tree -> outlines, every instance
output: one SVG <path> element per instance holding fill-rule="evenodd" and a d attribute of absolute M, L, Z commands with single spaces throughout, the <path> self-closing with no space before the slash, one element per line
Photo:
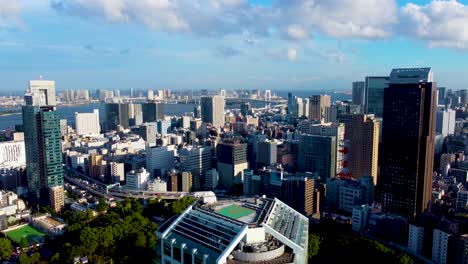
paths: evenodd
<path fill-rule="evenodd" d="M 4 238 L 0 238 L 0 258 L 3 260 L 7 260 L 10 258 L 12 251 L 12 246 L 11 242 L 8 238 L 2 237 Z"/>
<path fill-rule="evenodd" d="M 20 242 L 20 244 L 19 242 L 21 248 L 27 248 L 29 244 L 26 238 L 27 237 L 21 237 Z"/>
<path fill-rule="evenodd" d="M 19 255 L 18 262 L 20 264 L 31 264 L 31 260 L 29 258 L 26 254 L 27 253 L 22 253 Z"/>
<path fill-rule="evenodd" d="M 409 255 L 405 254 L 401 254 L 399 257 L 399 263 L 402 264 L 413 264 L 414 262 L 413 260 Z"/>
<path fill-rule="evenodd" d="M 319 251 L 320 242 L 320 238 L 318 235 L 314 234 L 310 234 L 309 236 L 308 247 L 308 255 L 309 259 L 317 255 Z"/>
<path fill-rule="evenodd" d="M 97 208 L 96 208 L 99 213 L 104 213 L 108 208 L 108 206 L 105 199 L 102 197 L 100 197 L 99 202 L 97 206 Z"/>
<path fill-rule="evenodd" d="M 192 197 L 184 196 L 184 197 L 172 203 L 170 207 L 171 209 L 171 213 L 174 214 L 181 214 L 186 208 L 192 204 L 193 204 L 194 200 Z"/>

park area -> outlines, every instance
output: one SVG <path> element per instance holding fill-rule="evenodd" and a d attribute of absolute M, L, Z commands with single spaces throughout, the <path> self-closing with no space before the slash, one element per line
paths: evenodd
<path fill-rule="evenodd" d="M 9 231 L 5 232 L 5 235 L 13 241 L 19 244 L 21 240 L 24 236 L 27 240 L 29 245 L 36 243 L 42 243 L 44 238 L 45 234 L 36 229 L 29 225 L 25 225 L 25 226 Z"/>
<path fill-rule="evenodd" d="M 225 207 L 217 211 L 218 214 L 234 219 L 238 219 L 251 214 L 255 212 L 255 211 L 252 210 L 238 205 L 231 205 L 226 207 Z"/>

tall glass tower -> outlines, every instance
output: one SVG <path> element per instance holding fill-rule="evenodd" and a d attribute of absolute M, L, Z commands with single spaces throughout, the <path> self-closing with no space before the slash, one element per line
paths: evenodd
<path fill-rule="evenodd" d="M 59 114 L 56 110 L 55 91 L 55 81 L 36 80 L 38 81 L 30 81 L 30 88 L 25 95 L 26 104 L 22 109 L 25 139 L 28 182 L 29 191 L 32 196 L 39 199 L 43 203 L 50 204 L 55 210 L 59 210 L 63 203 L 63 172 L 62 161 L 61 140 L 60 119 Z"/>
<path fill-rule="evenodd" d="M 383 115 L 381 169 L 381 173 L 378 179 L 378 184 L 384 211 L 409 217 L 413 217 L 424 212 L 428 208 L 432 195 L 432 179 L 434 154 L 436 101 L 437 97 L 437 87 L 430 68 L 416 68 L 414 69 L 394 69 L 391 74 L 389 82 L 389 88 L 385 88 Z"/>

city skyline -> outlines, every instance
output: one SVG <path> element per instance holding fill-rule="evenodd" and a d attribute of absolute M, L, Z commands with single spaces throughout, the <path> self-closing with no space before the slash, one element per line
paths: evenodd
<path fill-rule="evenodd" d="M 453 90 L 464 89 L 468 79 L 462 73 L 467 64 L 468 39 L 464 34 L 463 26 L 468 20 L 468 1 L 391 1 L 278 1 L 256 0 L 184 2 L 146 1 L 139 3 L 126 0 L 114 1 L 40 0 L 3 1 L 0 6 L 0 50 L 3 84 L 2 91 L 24 91 L 27 85 L 24 80 L 34 79 L 41 75 L 57 81 L 57 90 L 70 89 L 96 89 L 165 88 L 177 90 L 221 89 L 328 90 L 348 90 L 353 81 L 363 81 L 366 76 L 385 76 L 393 67 L 433 67 L 439 84 Z M 195 17 L 192 10 L 200 10 Z"/>

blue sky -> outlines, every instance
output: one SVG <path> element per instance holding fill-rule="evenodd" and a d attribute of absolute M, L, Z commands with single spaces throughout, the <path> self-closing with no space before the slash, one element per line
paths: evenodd
<path fill-rule="evenodd" d="M 175 89 L 232 89 L 315 90 L 319 89 L 336 90 L 350 89 L 352 81 L 362 80 L 369 75 L 386 75 L 395 67 L 409 67 L 430 66 L 434 68 L 436 82 L 453 89 L 464 89 L 468 83 L 468 1 L 448 1 L 342 0 L 138 0 L 18 0 L 0 0 L 0 77 L 2 81 L 1 91 L 25 90 L 28 81 L 40 75 L 56 80 L 58 89 L 127 89 L 168 88 Z"/>

